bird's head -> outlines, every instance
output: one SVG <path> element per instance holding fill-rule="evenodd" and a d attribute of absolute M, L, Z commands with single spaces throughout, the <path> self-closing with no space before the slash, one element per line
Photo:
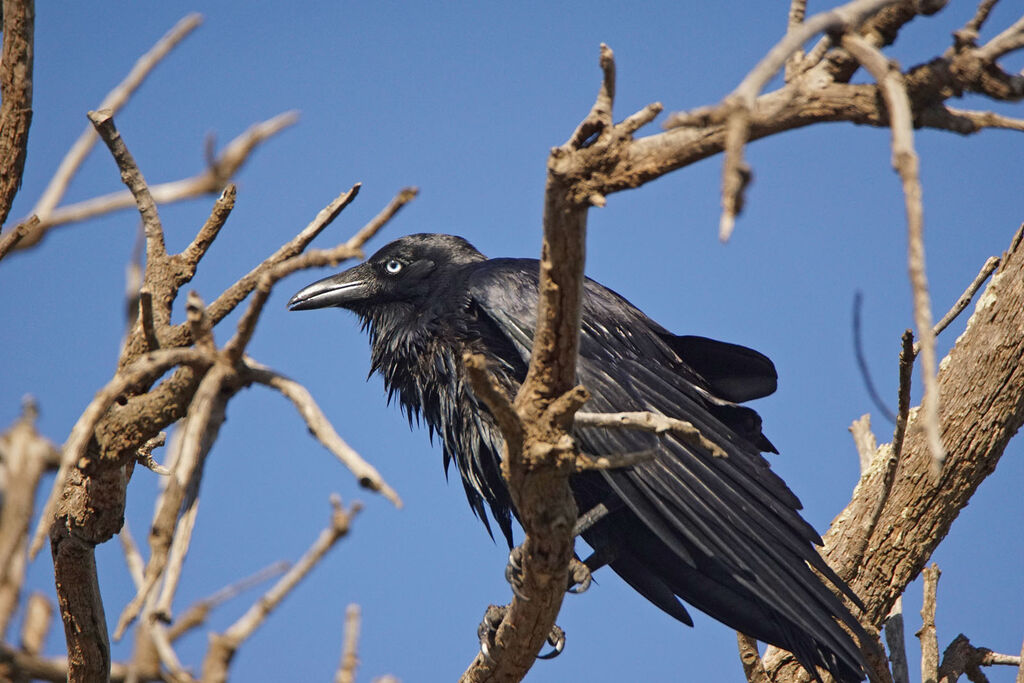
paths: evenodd
<path fill-rule="evenodd" d="M 449 284 L 451 275 L 459 266 L 484 260 L 484 256 L 463 238 L 444 234 L 415 234 L 401 238 L 386 245 L 361 264 L 308 285 L 293 296 L 288 303 L 289 310 L 304 310 L 328 307 L 340 307 L 352 310 L 364 316 L 375 307 L 395 303 L 419 306 L 428 303 L 440 295 Z"/>

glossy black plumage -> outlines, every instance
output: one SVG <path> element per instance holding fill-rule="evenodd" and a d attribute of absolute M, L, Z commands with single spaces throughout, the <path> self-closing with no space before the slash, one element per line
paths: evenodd
<path fill-rule="evenodd" d="M 777 377 L 771 361 L 753 350 L 704 338 L 673 335 L 612 291 L 588 279 L 584 292 L 578 378 L 593 396 L 585 409 L 598 412 L 651 411 L 689 421 L 728 454 L 720 458 L 669 436 L 623 430 L 588 428 L 575 431 L 581 450 L 594 455 L 655 451 L 655 458 L 630 468 L 580 473 L 570 481 L 581 514 L 602 503 L 611 511 L 581 535 L 597 553 L 593 565 L 607 564 L 647 599 L 685 624 L 693 624 L 678 597 L 735 629 L 793 652 L 805 667 L 823 666 L 842 682 L 862 680 L 860 653 L 836 620 L 859 633 L 857 622 L 807 565 L 812 566 L 850 595 L 813 548 L 821 538 L 798 514 L 799 502 L 759 453 L 775 449 L 762 433 L 758 413 L 737 403 L 773 393 Z M 372 365 L 410 418 L 421 416 L 443 447 L 445 467 L 455 461 L 470 505 L 490 531 L 487 509 L 511 546 L 514 511 L 500 473 L 501 437 L 487 410 L 472 395 L 460 360 L 465 350 L 481 351 L 511 394 L 525 376 L 535 320 L 539 263 L 529 259 L 487 259 L 464 240 L 454 236 L 424 234 L 405 237 L 384 247 L 363 264 L 305 287 L 288 304 L 294 310 L 338 306 L 354 311 L 370 332 Z"/>

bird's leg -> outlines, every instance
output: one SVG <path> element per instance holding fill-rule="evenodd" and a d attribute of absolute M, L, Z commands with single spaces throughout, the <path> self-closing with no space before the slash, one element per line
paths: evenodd
<path fill-rule="evenodd" d="M 495 639 L 499 628 L 508 611 L 509 606 L 490 605 L 487 609 L 478 630 L 481 654 L 487 662 L 493 664 L 493 659 L 490 653 L 496 644 Z M 537 655 L 537 659 L 552 659 L 558 656 L 564 649 L 566 640 L 564 631 L 556 624 L 552 628 L 546 641 L 554 648 L 549 652 Z"/>

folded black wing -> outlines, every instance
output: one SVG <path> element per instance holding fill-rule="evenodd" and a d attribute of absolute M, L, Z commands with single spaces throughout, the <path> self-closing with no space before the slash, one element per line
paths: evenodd
<path fill-rule="evenodd" d="M 820 536 L 797 514 L 801 504 L 758 451 L 772 447 L 761 434 L 759 416 L 752 410 L 730 402 L 769 394 L 775 387 L 775 371 L 769 359 L 751 350 L 698 337 L 675 337 L 612 291 L 588 279 L 583 301 L 578 379 L 592 395 L 584 410 L 600 412 L 652 411 L 690 422 L 727 454 L 723 458 L 676 438 L 620 429 L 577 429 L 576 436 L 582 451 L 596 456 L 654 450 L 654 458 L 629 468 L 589 473 L 574 478 L 574 490 L 581 507 L 615 496 L 625 508 L 609 516 L 604 529 L 585 537 L 591 545 L 609 545 L 617 559 L 610 566 L 647 598 L 684 622 L 688 620 L 682 607 L 665 602 L 673 594 L 732 627 L 792 651 L 806 665 L 827 666 L 843 680 L 860 680 L 860 654 L 835 619 L 860 632 L 855 619 L 810 569 L 810 565 L 856 600 L 815 551 Z M 528 359 L 536 317 L 537 261 L 495 259 L 470 279 L 470 300 L 506 337 L 525 363 Z"/>

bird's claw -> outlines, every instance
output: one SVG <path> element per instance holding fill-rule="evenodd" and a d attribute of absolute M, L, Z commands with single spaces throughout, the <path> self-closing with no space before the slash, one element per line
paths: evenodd
<path fill-rule="evenodd" d="M 494 662 L 491 652 L 496 644 L 495 639 L 499 628 L 508 611 L 508 606 L 489 605 L 481 623 L 478 628 L 478 636 L 480 644 L 480 653 L 486 663 L 493 666 Z M 538 655 L 537 659 L 551 660 L 563 652 L 566 640 L 564 631 L 557 624 L 552 626 L 546 642 L 553 646 L 551 651 Z"/>
<path fill-rule="evenodd" d="M 485 661 L 489 664 L 494 663 L 490 653 L 491 648 L 495 646 L 495 637 L 502 621 L 509 608 L 506 606 L 490 605 L 487 609 L 483 619 L 478 628 L 478 636 L 480 644 L 480 652 Z"/>
<path fill-rule="evenodd" d="M 554 624 L 548 636 L 547 641 L 553 648 L 550 652 L 542 654 L 538 654 L 537 659 L 541 659 L 548 660 L 553 659 L 561 654 L 565 646 L 566 639 L 564 630 L 556 624 Z"/>
<path fill-rule="evenodd" d="M 521 600 L 529 602 L 529 598 L 522 592 L 523 580 L 523 565 L 522 560 L 524 551 L 522 546 L 517 546 L 509 552 L 509 559 L 505 571 L 505 578 L 515 596 Z"/>
<path fill-rule="evenodd" d="M 575 557 L 573 557 L 570 562 L 569 568 L 570 580 L 570 584 L 567 592 L 575 594 L 580 594 L 586 592 L 590 587 L 592 580 L 592 576 L 590 571 L 586 564 Z"/>

